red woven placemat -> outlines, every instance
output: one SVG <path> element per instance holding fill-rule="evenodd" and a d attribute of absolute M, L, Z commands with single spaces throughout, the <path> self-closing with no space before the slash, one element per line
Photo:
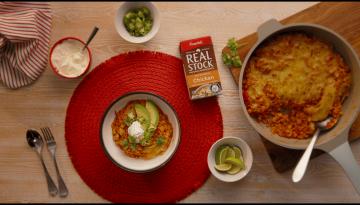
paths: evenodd
<path fill-rule="evenodd" d="M 65 135 L 67 148 L 74 167 L 87 185 L 100 196 L 112 202 L 174 202 L 183 199 L 201 186 L 206 180 L 210 173 L 207 166 L 207 153 L 212 144 L 218 139 L 222 137 L 223 129 L 221 112 L 216 98 L 211 98 L 195 101 L 189 101 L 181 60 L 175 57 L 166 54 L 147 51 L 137 51 L 116 56 L 99 65 L 85 77 L 75 90 L 68 106 L 65 125 Z M 155 171 L 143 174 L 131 173 L 124 170 L 115 165 L 106 155 L 100 143 L 100 126 L 101 120 L 108 106 L 120 96 L 132 91 L 146 91 L 155 93 L 166 99 L 174 108 L 178 114 L 182 129 L 181 141 L 176 152 L 170 161 L 163 167 Z"/>

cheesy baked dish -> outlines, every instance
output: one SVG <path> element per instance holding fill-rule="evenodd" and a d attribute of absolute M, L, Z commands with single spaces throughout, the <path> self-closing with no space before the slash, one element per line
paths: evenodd
<path fill-rule="evenodd" d="M 173 131 L 172 126 L 167 117 L 155 103 L 149 100 L 135 100 L 129 102 L 124 108 L 115 113 L 116 117 L 112 123 L 112 133 L 114 142 L 124 151 L 124 153 L 130 157 L 137 158 L 150 159 L 162 154 L 162 153 L 166 151 L 169 146 L 172 139 Z"/>
<path fill-rule="evenodd" d="M 341 106 L 346 96 L 348 96 L 351 83 L 351 79 L 350 70 L 340 55 L 328 44 L 313 36 L 303 33 L 287 33 L 278 35 L 263 43 L 261 47 L 256 50 L 249 60 L 244 74 L 243 87 L 243 95 L 246 107 L 250 115 L 271 128 L 273 133 L 283 137 L 291 138 L 304 139 L 310 137 L 315 131 L 315 122 L 323 120 L 329 115 L 334 118 L 331 123 L 335 123 L 341 115 Z"/>

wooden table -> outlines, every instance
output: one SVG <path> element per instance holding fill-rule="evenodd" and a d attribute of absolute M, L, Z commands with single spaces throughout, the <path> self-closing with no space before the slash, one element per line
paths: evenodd
<path fill-rule="evenodd" d="M 248 142 L 254 153 L 254 163 L 251 171 L 247 177 L 237 183 L 223 183 L 212 177 L 197 191 L 181 202 L 360 202 L 360 197 L 355 191 L 339 165 L 328 155 L 323 155 L 311 161 L 307 173 L 302 181 L 298 184 L 292 184 L 291 179 L 291 171 L 281 174 L 277 173 L 273 168 L 260 138 L 247 121 L 241 109 L 236 85 L 233 81 L 229 71 L 221 62 L 220 53 L 228 38 L 233 37 L 239 38 L 255 31 L 261 23 L 271 18 L 282 19 L 315 4 L 314 2 L 240 3 L 231 2 L 225 3 L 172 3 L 160 2 L 156 3 L 162 15 L 160 30 L 156 37 L 146 44 L 138 45 L 127 43 L 117 33 L 113 24 L 115 12 L 121 3 L 114 2 L 96 3 L 59 3 L 53 2 L 53 27 L 51 45 L 60 38 L 66 36 L 75 36 L 86 39 L 94 26 L 98 26 L 100 30 L 90 46 L 93 52 L 93 68 L 106 59 L 119 53 L 135 50 L 146 49 L 159 51 L 171 54 L 179 57 L 178 45 L 181 40 L 204 36 L 211 35 L 213 40 L 222 82 L 224 89 L 223 95 L 219 97 L 224 123 L 224 135 L 240 137 Z M 73 167 L 66 149 L 64 138 L 64 122 L 67 105 L 74 89 L 80 81 L 60 79 L 48 67 L 39 80 L 30 86 L 13 91 L 0 86 L 0 199 L 1 203 L 12 202 L 107 202 L 92 191 L 81 179 Z M 28 128 L 39 128 L 43 126 L 50 126 L 58 143 L 57 157 L 62 174 L 68 186 L 70 193 L 68 197 L 64 199 L 57 197 L 53 198 L 48 195 L 45 179 L 40 163 L 36 155 L 28 146 L 25 139 L 25 133 Z M 360 141 L 352 143 L 353 152 L 360 164 Z M 53 178 L 55 172 L 47 151 L 44 151 L 46 162 Z"/>

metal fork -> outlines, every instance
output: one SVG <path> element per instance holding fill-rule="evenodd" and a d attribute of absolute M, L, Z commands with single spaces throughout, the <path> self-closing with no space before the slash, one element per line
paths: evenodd
<path fill-rule="evenodd" d="M 60 174 L 56 160 L 55 154 L 56 148 L 56 143 L 50 129 L 47 127 L 43 128 L 41 128 L 41 130 L 45 139 L 47 146 L 48 149 L 51 154 L 55 165 L 57 176 L 58 181 L 59 185 L 59 195 L 62 197 L 66 197 L 68 194 L 68 190 Z"/>

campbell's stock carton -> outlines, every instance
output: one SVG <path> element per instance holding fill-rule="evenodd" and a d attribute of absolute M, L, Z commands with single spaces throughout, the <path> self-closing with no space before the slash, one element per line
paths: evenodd
<path fill-rule="evenodd" d="M 214 51 L 211 37 L 209 36 L 188 40 L 182 41 L 180 43 L 180 54 L 182 59 L 184 72 L 188 89 L 190 99 L 192 100 L 201 99 L 207 97 L 215 96 L 220 94 L 222 89 Z"/>

